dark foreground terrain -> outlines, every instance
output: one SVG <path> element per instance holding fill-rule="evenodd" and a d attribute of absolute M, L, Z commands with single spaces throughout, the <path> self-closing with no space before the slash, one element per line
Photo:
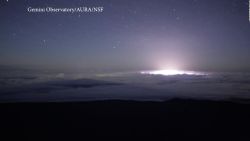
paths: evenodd
<path fill-rule="evenodd" d="M 11 139 L 16 138 L 19 140 L 23 139 L 30 140 L 58 140 L 65 139 L 70 140 L 79 139 L 95 139 L 104 140 L 106 137 L 118 140 L 124 139 L 129 140 L 137 139 L 138 140 L 149 139 L 154 140 L 159 138 L 181 140 L 193 139 L 204 140 L 233 140 L 237 141 L 242 140 L 250 141 L 250 104 L 243 104 L 227 102 L 200 101 L 186 100 L 172 100 L 165 102 L 146 102 L 124 101 L 112 101 L 61 103 L 22 103 L 0 104 L 0 114 L 1 118 L 0 125 L 1 130 L 0 134 L 0 138 Z"/>

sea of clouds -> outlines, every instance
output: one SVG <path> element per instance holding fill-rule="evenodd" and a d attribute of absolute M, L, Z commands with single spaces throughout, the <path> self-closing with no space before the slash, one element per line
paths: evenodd
<path fill-rule="evenodd" d="M 23 70 L 7 70 L 0 70 L 0 102 L 50 102 L 73 101 L 113 100 L 129 100 L 152 101 L 163 101 L 174 98 L 197 99 L 220 100 L 245 99 L 248 100 L 250 97 L 250 73 L 208 73 L 205 75 L 174 75 L 170 76 L 158 75 L 142 74 L 138 72 L 123 72 L 104 74 L 97 74 L 89 76 L 80 73 L 46 72 Z"/>

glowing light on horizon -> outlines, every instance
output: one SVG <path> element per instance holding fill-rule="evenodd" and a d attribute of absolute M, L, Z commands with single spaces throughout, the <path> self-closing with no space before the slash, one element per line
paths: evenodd
<path fill-rule="evenodd" d="M 152 71 L 142 71 L 141 74 L 157 75 L 163 75 L 167 76 L 176 75 L 205 75 L 204 73 L 192 71 L 188 71 L 176 70 L 156 70 Z"/>

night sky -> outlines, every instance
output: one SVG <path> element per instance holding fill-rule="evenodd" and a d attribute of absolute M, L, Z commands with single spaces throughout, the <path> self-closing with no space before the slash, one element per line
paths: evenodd
<path fill-rule="evenodd" d="M 99 71 L 105 70 L 114 71 L 126 71 L 175 68 L 188 70 L 207 71 L 250 71 L 250 34 L 249 11 L 248 0 L 66 0 L 1 0 L 0 5 L 0 65 L 4 66 L 25 67 L 29 68 L 69 70 L 90 71 L 88 70 Z M 82 6 L 93 7 L 104 7 L 104 11 L 99 13 L 28 13 L 27 7 L 62 7 L 69 8 Z"/>

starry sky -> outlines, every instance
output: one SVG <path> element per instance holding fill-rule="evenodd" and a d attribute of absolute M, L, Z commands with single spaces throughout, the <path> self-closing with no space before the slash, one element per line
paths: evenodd
<path fill-rule="evenodd" d="M 0 0 L 0 65 L 32 68 L 89 71 L 126 71 L 175 68 L 190 70 L 205 71 L 250 71 L 250 29 L 248 5 L 248 0 L 7 0 Z M 104 12 L 100 13 L 31 13 L 27 12 L 27 7 L 63 7 L 100 6 L 104 7 Z"/>

